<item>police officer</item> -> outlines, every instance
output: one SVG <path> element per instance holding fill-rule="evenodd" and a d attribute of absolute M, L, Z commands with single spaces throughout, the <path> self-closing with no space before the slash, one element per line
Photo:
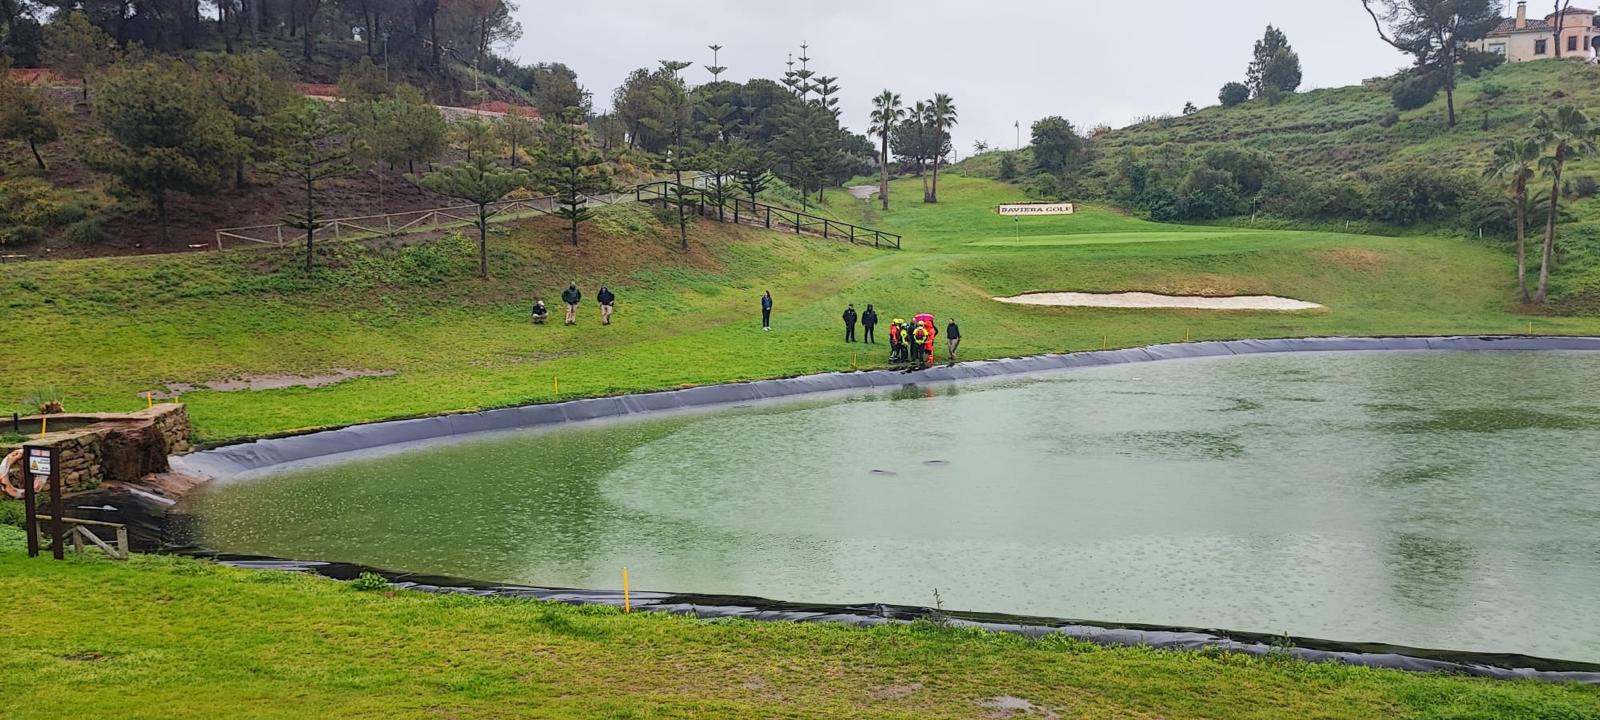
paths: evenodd
<path fill-rule="evenodd" d="M 851 303 L 844 312 L 842 317 L 845 325 L 845 342 L 856 342 L 855 331 L 858 314 Z"/>
<path fill-rule="evenodd" d="M 864 312 L 861 316 L 861 321 L 864 333 L 863 334 L 864 342 L 875 344 L 874 333 L 874 329 L 878 322 L 878 316 L 872 304 L 869 304 Z"/>

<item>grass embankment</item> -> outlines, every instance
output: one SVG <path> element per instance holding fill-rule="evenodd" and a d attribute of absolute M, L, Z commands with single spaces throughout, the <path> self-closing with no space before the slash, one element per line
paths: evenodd
<path fill-rule="evenodd" d="M 473 278 L 474 250 L 467 242 L 444 242 L 375 249 L 328 246 L 313 277 L 302 276 L 294 252 L 253 252 L 26 263 L 7 267 L 0 291 L 13 341 L 0 346 L 0 402 L 26 412 L 20 400 L 43 386 L 60 389 L 70 410 L 119 410 L 142 406 L 142 391 L 264 374 L 318 375 L 339 368 L 396 372 L 324 387 L 248 392 L 193 391 L 183 394 L 202 439 L 215 440 L 432 413 L 550 401 L 558 376 L 562 398 L 609 394 L 882 365 L 884 348 L 843 344 L 838 318 L 846 303 L 875 303 L 884 317 L 926 311 L 961 320 L 964 360 L 1201 339 L 1321 335 L 1600 332 L 1600 318 L 1516 315 L 1508 257 L 1497 249 L 1468 240 L 1160 225 L 1090 205 L 1074 216 L 1009 221 L 993 214 L 994 204 L 1019 198 L 1013 187 L 985 180 L 944 175 L 938 206 L 920 203 L 920 179 L 896 180 L 888 213 L 834 192 L 828 200 L 832 213 L 905 235 L 905 251 L 876 251 L 833 241 L 702 222 L 693 228 L 689 255 L 676 250 L 676 234 L 642 208 L 614 209 L 590 226 L 578 250 L 561 244 L 562 227 L 540 220 L 491 239 L 493 280 Z M 1321 303 L 1328 311 L 1283 313 L 1024 308 L 997 304 L 991 297 L 1040 290 L 1274 294 Z M 553 304 L 569 278 L 586 292 L 579 326 L 531 326 L 526 316 L 535 293 Z M 616 324 L 602 328 L 592 297 L 599 282 L 608 282 L 620 295 Z M 778 301 L 773 333 L 759 332 L 757 296 L 770 287 Z"/>
<path fill-rule="evenodd" d="M 1400 112 L 1392 104 L 1388 84 L 1377 83 L 1313 90 L 1288 96 L 1275 104 L 1257 99 L 1229 109 L 1211 105 L 1192 115 L 1161 117 L 1122 128 L 1098 130 L 1091 139 L 1092 157 L 1079 174 L 1082 194 L 1089 197 L 1119 196 L 1124 190 L 1119 165 L 1132 156 L 1145 159 L 1181 178 L 1189 161 L 1217 148 L 1244 148 L 1268 153 L 1276 171 L 1314 183 L 1352 175 L 1376 175 L 1396 166 L 1419 166 L 1476 179 L 1491 163 L 1494 145 L 1507 139 L 1526 137 L 1537 114 L 1570 103 L 1600 118 L 1600 69 L 1586 63 L 1553 59 L 1506 64 L 1474 78 L 1461 78 L 1456 97 L 1460 120 L 1455 128 L 1447 128 L 1444 93 L 1422 108 Z M 1571 196 L 1582 178 L 1600 178 L 1600 155 L 1574 159 L 1565 167 L 1564 182 L 1569 189 L 1562 208 L 1570 215 L 1557 234 L 1561 261 L 1552 281 L 1553 307 L 1564 313 L 1593 313 L 1600 299 L 1600 200 Z M 1004 150 L 975 155 L 956 165 L 960 173 L 996 178 Z M 1386 235 L 1394 230 L 1360 218 L 1346 218 L 1354 230 Z M 1542 240 L 1545 218 L 1537 214 L 1529 220 L 1529 234 Z M 1548 193 L 1550 180 L 1542 174 L 1529 183 L 1534 193 Z M 1473 208 L 1454 233 L 1476 234 L 1468 220 L 1482 208 Z M 1031 163 L 1030 151 L 1022 150 L 1024 171 Z M 1511 236 L 1491 238 L 1509 247 Z"/>
<path fill-rule="evenodd" d="M 1025 699 L 1043 717 L 1124 718 L 1579 718 L 1600 716 L 1600 690 L 1588 687 L 1460 679 L 1226 654 L 1102 648 L 1064 640 L 1034 641 L 923 624 L 859 630 L 840 626 L 698 620 L 533 602 L 356 590 L 354 586 L 288 573 L 243 571 L 176 557 L 140 556 L 121 564 L 88 556 L 63 563 L 23 556 L 17 529 L 0 525 L 0 592 L 28 609 L 0 614 L 0 682 L 8 718 L 421 717 L 658 718 L 838 717 L 932 718 L 1005 717 L 992 703 L 1002 697 Z"/>

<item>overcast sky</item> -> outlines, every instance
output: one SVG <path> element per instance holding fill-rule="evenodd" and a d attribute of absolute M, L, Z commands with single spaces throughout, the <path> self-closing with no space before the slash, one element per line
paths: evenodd
<path fill-rule="evenodd" d="M 1030 122 L 1046 115 L 1063 115 L 1084 131 L 1100 123 L 1122 126 L 1143 115 L 1179 112 L 1186 101 L 1211 106 L 1224 82 L 1243 79 L 1253 43 L 1270 23 L 1284 30 L 1301 58 L 1305 76 L 1302 89 L 1346 85 L 1400 68 L 1407 60 L 1377 38 L 1359 0 L 807 0 L 780 3 L 763 0 L 698 0 L 692 3 L 628 0 L 554 4 L 523 0 L 517 15 L 525 32 L 509 53 L 524 62 L 566 62 L 593 93 L 597 111 L 609 107 L 612 91 L 632 69 L 671 59 L 697 62 L 684 76 L 693 84 L 709 81 L 710 44 L 720 44 L 724 79 L 781 78 L 788 53 L 808 41 L 813 70 L 839 78 L 844 124 L 864 133 L 872 97 L 886 87 L 902 94 L 907 104 L 943 91 L 955 99 L 961 119 L 953 134 L 962 157 L 977 139 L 1008 148 L 1016 142 L 1013 123 L 1021 120 L 1024 143 Z"/>

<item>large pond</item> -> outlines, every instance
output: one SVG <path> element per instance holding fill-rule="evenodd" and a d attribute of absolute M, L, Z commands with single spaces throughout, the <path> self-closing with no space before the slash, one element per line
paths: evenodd
<path fill-rule="evenodd" d="M 872 601 L 932 606 L 936 590 L 945 608 L 1239 630 L 1600 662 L 1600 353 L 1430 352 L 1305 354 L 1175 361 L 1088 369 L 1026 379 L 868 393 L 720 411 L 492 435 L 291 469 L 215 484 L 188 501 L 206 544 L 219 549 L 550 586 L 615 588 L 626 565 L 636 588 L 836 603 Z"/>

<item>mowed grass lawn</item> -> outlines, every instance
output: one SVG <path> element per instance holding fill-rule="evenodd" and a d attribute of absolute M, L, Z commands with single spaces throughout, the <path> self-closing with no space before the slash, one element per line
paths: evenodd
<path fill-rule="evenodd" d="M 703 221 L 691 228 L 691 252 L 678 250 L 676 233 L 645 208 L 611 208 L 586 227 L 580 247 L 565 246 L 560 224 L 545 219 L 502 230 L 491 238 L 492 280 L 474 278 L 474 248 L 464 240 L 324 248 L 315 275 L 303 276 L 295 250 L 33 263 L 8 266 L 0 280 L 0 303 L 12 341 L 0 346 L 0 404 L 26 412 L 22 399 L 47 386 L 64 393 L 69 411 L 120 410 L 143 405 L 140 392 L 261 374 L 313 376 L 339 369 L 393 372 L 315 389 L 184 393 L 200 438 L 215 441 L 392 418 L 547 401 L 572 398 L 883 365 L 884 349 L 843 343 L 839 317 L 847 302 L 876 304 L 883 319 L 925 311 L 961 321 L 964 360 L 1201 339 L 1320 335 L 1498 333 L 1600 334 L 1600 318 L 1517 315 L 1511 285 L 1511 259 L 1500 250 L 1468 240 L 1177 226 L 1145 222 L 1106 208 L 1085 205 L 1076 216 L 1010 220 L 994 214 L 995 204 L 1023 199 L 1017 188 L 991 181 L 944 175 L 937 206 L 920 203 L 920 179 L 896 180 L 887 213 L 835 190 L 826 201 L 832 214 L 905 235 L 905 250 L 896 252 Z M 1048 290 L 1284 295 L 1327 305 L 1327 311 L 1280 313 L 1037 308 L 1002 305 L 992 297 Z M 580 326 L 531 326 L 526 313 L 535 294 L 553 304 L 571 278 L 585 293 Z M 602 281 L 619 293 L 617 322 L 602 329 L 592 296 Z M 766 288 L 777 298 L 773 333 L 758 330 L 758 296 Z"/>
<path fill-rule="evenodd" d="M 0 525 L 0 592 L 18 607 L 0 615 L 0 684 L 6 718 L 452 718 L 1007 718 L 994 704 L 1008 697 L 1030 702 L 1038 718 L 1365 718 L 1574 720 L 1600 716 L 1600 689 L 1574 685 L 1476 680 L 1227 654 L 1104 648 L 1062 640 L 1039 641 L 925 625 L 857 629 L 834 625 L 712 621 L 523 601 L 357 590 L 355 586 L 287 573 L 237 570 L 175 557 L 139 556 L 124 564 L 86 556 L 65 562 L 24 557 L 18 529 Z"/>

